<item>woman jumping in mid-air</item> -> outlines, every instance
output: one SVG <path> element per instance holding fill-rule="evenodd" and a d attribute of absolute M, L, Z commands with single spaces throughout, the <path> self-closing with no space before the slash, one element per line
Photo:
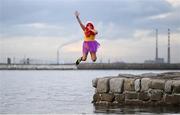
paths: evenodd
<path fill-rule="evenodd" d="M 97 58 L 96 55 L 97 50 L 100 45 L 95 39 L 95 35 L 99 33 L 96 31 L 92 22 L 88 22 L 85 27 L 84 25 L 83 25 L 79 17 L 79 12 L 77 11 L 76 10 L 75 15 L 81 27 L 84 32 L 84 36 L 83 49 L 83 56 L 79 58 L 76 62 L 76 66 L 77 65 L 82 61 L 86 61 L 88 53 L 90 52 L 91 58 L 93 62 L 95 62 Z"/>

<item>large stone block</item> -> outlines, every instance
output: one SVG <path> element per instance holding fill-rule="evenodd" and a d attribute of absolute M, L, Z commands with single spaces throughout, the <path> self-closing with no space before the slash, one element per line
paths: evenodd
<path fill-rule="evenodd" d="M 157 77 L 158 74 L 156 73 L 144 73 L 139 76 L 145 77 L 149 77 L 154 78 L 152 77 Z"/>
<path fill-rule="evenodd" d="M 172 89 L 173 81 L 172 80 L 168 80 L 167 82 L 166 80 L 165 87 L 164 91 L 167 93 L 172 93 Z"/>
<path fill-rule="evenodd" d="M 107 93 L 109 90 L 109 78 L 100 78 L 97 82 L 97 91 L 96 89 L 97 93 Z"/>
<path fill-rule="evenodd" d="M 142 105 L 143 103 L 143 101 L 139 100 L 132 100 L 126 99 L 125 102 L 126 105 Z"/>
<path fill-rule="evenodd" d="M 117 101 L 119 103 L 123 103 L 125 99 L 125 95 L 123 94 L 118 94 L 116 95 L 115 96 L 115 101 Z"/>
<path fill-rule="evenodd" d="M 93 102 L 97 102 L 101 101 L 101 94 L 96 93 L 96 94 L 93 95 L 93 101 L 91 102 L 95 103 Z"/>
<path fill-rule="evenodd" d="M 180 80 L 175 80 L 177 81 L 173 81 L 173 92 L 176 93 L 180 93 Z"/>
<path fill-rule="evenodd" d="M 113 102 L 114 98 L 114 95 L 113 94 L 103 93 L 105 94 L 101 94 L 101 101 Z"/>
<path fill-rule="evenodd" d="M 135 91 L 134 84 L 134 79 L 130 78 L 126 79 L 124 81 L 124 91 Z"/>
<path fill-rule="evenodd" d="M 149 78 L 142 78 L 141 81 L 141 91 L 147 91 L 149 88 L 150 82 L 151 84 L 151 79 Z"/>
<path fill-rule="evenodd" d="M 166 104 L 175 105 L 180 105 L 180 94 L 176 94 L 172 95 L 166 94 L 165 96 L 165 100 L 164 100 Z"/>
<path fill-rule="evenodd" d="M 149 87 L 153 89 L 159 89 L 164 90 L 165 82 L 165 80 L 156 79 L 152 79 Z"/>
<path fill-rule="evenodd" d="M 154 106 L 155 107 L 163 105 L 164 107 L 165 104 L 163 100 L 159 101 L 143 101 L 143 105 L 146 106 L 152 106 L 150 107 Z"/>
<path fill-rule="evenodd" d="M 150 98 L 148 94 L 148 92 L 139 92 L 139 100 L 146 101 L 148 101 Z"/>
<path fill-rule="evenodd" d="M 124 79 L 122 78 L 113 78 L 109 80 L 111 81 L 109 83 L 110 87 L 110 92 L 117 93 L 122 93 L 123 91 L 123 87 Z"/>
<path fill-rule="evenodd" d="M 125 99 L 137 99 L 138 97 L 138 93 L 134 92 L 125 92 Z"/>
<path fill-rule="evenodd" d="M 150 100 L 155 101 L 160 101 L 161 100 L 163 95 L 163 91 L 158 89 L 150 89 L 149 88 L 148 93 L 150 97 Z"/>
<path fill-rule="evenodd" d="M 141 82 L 141 80 L 140 79 L 136 79 L 134 82 L 135 87 L 135 91 L 139 92 L 141 88 L 141 84 L 140 86 Z"/>
<path fill-rule="evenodd" d="M 97 84 L 98 78 L 96 78 L 92 80 L 92 86 L 96 88 L 97 86 Z"/>
<path fill-rule="evenodd" d="M 94 105 L 101 106 L 107 106 L 111 105 L 111 102 L 105 101 L 98 101 L 100 102 L 95 102 Z"/>
<path fill-rule="evenodd" d="M 128 74 L 120 74 L 117 76 L 128 78 L 138 77 L 136 75 Z"/>

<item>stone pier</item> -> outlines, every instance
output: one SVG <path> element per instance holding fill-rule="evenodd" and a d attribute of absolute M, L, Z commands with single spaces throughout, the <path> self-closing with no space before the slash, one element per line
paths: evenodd
<path fill-rule="evenodd" d="M 0 64 L 0 70 L 77 70 L 77 69 L 76 65 L 72 64 L 59 64 L 57 65 L 53 64 L 55 65 L 51 64 L 8 64 L 10 65 L 6 64 Z"/>
<path fill-rule="evenodd" d="M 138 75 L 124 74 L 120 74 L 117 76 L 110 76 L 101 78 L 97 78 L 92 81 L 92 84 L 95 89 L 95 93 L 93 97 L 93 101 L 92 102 L 96 105 L 137 105 L 142 106 L 146 105 L 150 106 L 157 105 L 173 105 L 180 106 L 180 72 L 170 72 L 168 73 L 163 73 L 159 74 L 149 73 Z"/>

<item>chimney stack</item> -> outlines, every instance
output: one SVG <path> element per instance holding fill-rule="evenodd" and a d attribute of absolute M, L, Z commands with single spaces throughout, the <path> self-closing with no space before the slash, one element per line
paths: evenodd
<path fill-rule="evenodd" d="M 155 59 L 157 62 L 158 58 L 158 29 L 156 29 L 156 55 Z"/>
<path fill-rule="evenodd" d="M 168 29 L 168 53 L 167 57 L 168 55 L 167 59 L 167 63 L 171 64 L 170 63 L 170 29 Z"/>

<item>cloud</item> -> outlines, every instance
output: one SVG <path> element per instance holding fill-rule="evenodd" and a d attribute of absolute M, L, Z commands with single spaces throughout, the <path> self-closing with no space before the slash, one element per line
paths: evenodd
<path fill-rule="evenodd" d="M 20 24 L 16 24 L 9 26 L 5 26 L 4 24 L 2 31 L 0 33 L 1 38 L 0 39 L 6 38 L 21 37 L 39 37 L 60 37 L 65 39 L 66 38 L 77 39 L 78 37 L 76 36 L 80 36 L 82 32 L 81 33 L 80 29 L 75 29 L 78 27 L 74 25 L 62 24 L 56 24 L 46 23 L 38 22 L 34 22 L 32 23 Z"/>
<path fill-rule="evenodd" d="M 154 44 L 154 29 L 159 28 L 159 35 L 162 40 L 161 43 L 164 44 L 163 49 L 166 49 L 165 45 L 167 44 L 166 37 L 167 39 L 167 29 L 170 28 L 172 32 L 172 47 L 175 47 L 172 52 L 174 62 L 180 62 L 177 51 L 178 46 L 180 42 L 176 39 L 179 38 L 180 26 L 179 22 L 180 18 L 179 11 L 180 11 L 179 0 L 118 0 L 107 0 L 103 1 L 89 0 L 85 1 L 81 0 L 72 0 L 68 1 L 64 0 L 15 0 L 2 0 L 0 16 L 0 40 L 2 52 L 3 55 L 24 55 L 25 51 L 31 52 L 28 56 L 35 56 L 54 57 L 58 46 L 63 45 L 64 59 L 69 57 L 73 58 L 81 54 L 81 44 L 79 40 L 83 40 L 83 33 L 73 14 L 75 10 L 80 11 L 80 17 L 83 23 L 89 20 L 93 21 L 97 30 L 98 30 L 97 40 L 101 42 L 100 57 L 111 58 L 115 60 L 120 59 L 126 61 L 132 61 L 143 62 L 144 59 L 148 59 L 154 56 L 153 50 Z M 166 58 L 166 50 L 164 50 L 162 56 Z M 151 54 L 146 52 L 151 50 Z"/>
<path fill-rule="evenodd" d="M 106 32 L 113 31 L 116 35 L 119 31 L 119 35 L 123 36 L 128 37 L 128 31 L 133 34 L 133 31 L 137 29 L 143 29 L 145 28 L 152 29 L 155 25 L 156 27 L 166 25 L 172 20 L 174 24 L 178 22 L 174 15 L 171 20 L 169 16 L 167 20 L 166 17 L 174 12 L 174 8 L 168 2 L 164 0 L 156 0 L 146 1 L 136 0 L 132 1 L 128 0 L 123 0 L 119 1 L 113 0 L 114 1 L 107 0 L 102 3 L 102 1 L 83 1 L 79 0 L 71 1 L 58 0 L 54 1 L 47 0 L 41 1 L 34 0 L 30 1 L 20 0 L 13 1 L 7 0 L 8 1 L 3 0 L 3 11 L 1 15 L 1 21 L 2 27 L 10 29 L 14 27 L 14 25 L 22 25 L 35 24 L 37 26 L 45 26 L 41 24 L 61 26 L 62 25 L 67 27 L 64 27 L 69 29 L 65 30 L 72 35 L 71 28 L 76 22 L 75 18 L 73 14 L 75 10 L 79 10 L 81 14 L 80 16 L 85 23 L 87 20 L 91 20 L 96 23 L 102 22 L 104 28 L 111 28 Z M 53 30 L 49 32 L 47 31 L 41 33 L 54 33 L 51 35 L 56 35 L 56 28 L 50 28 Z M 163 21 L 163 23 L 159 23 L 159 18 L 165 18 L 166 20 Z M 12 30 L 6 32 L 9 34 L 14 33 Z M 22 30 L 19 30 L 19 34 L 23 33 L 23 27 Z M 97 9 L 101 8 L 101 10 Z M 75 31 L 72 32 L 76 33 Z M 30 28 L 33 29 L 35 28 Z"/>
<path fill-rule="evenodd" d="M 172 5 L 174 7 L 179 7 L 180 5 L 180 1 L 178 0 L 165 0 Z"/>
<path fill-rule="evenodd" d="M 138 39 L 147 37 L 149 35 L 151 35 L 149 34 L 153 31 L 145 30 L 136 30 L 134 33 L 134 38 L 137 38 Z"/>
<path fill-rule="evenodd" d="M 163 19 L 168 17 L 173 13 L 163 13 L 165 14 L 161 14 L 153 16 L 148 17 L 148 19 L 153 19 L 151 20 L 159 19 Z"/>
<path fill-rule="evenodd" d="M 29 27 L 33 29 L 50 29 L 48 28 L 52 29 L 50 28 L 54 29 L 58 28 L 59 30 L 59 27 L 52 25 L 50 25 L 45 23 L 41 23 L 35 22 L 37 23 L 23 24 L 17 26 L 20 26 Z"/>

